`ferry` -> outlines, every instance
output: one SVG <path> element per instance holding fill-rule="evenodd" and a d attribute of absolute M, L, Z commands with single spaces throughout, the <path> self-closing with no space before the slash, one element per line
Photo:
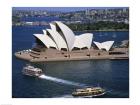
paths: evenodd
<path fill-rule="evenodd" d="M 33 67 L 35 66 L 28 65 L 25 67 L 23 67 L 22 73 L 25 75 L 29 76 L 38 77 L 42 75 L 43 74 L 42 69 L 38 68 Z"/>
<path fill-rule="evenodd" d="M 96 97 L 104 95 L 106 93 L 105 89 L 104 89 L 100 87 L 87 87 L 89 88 L 77 89 L 73 92 L 72 91 L 72 96 L 77 97 Z"/>

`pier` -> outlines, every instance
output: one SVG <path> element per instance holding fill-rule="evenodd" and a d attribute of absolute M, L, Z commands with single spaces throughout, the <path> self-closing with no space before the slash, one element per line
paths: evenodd
<path fill-rule="evenodd" d="M 101 59 L 129 59 L 129 57 L 128 48 L 115 48 L 112 50 L 108 52 L 106 51 L 94 49 L 91 48 L 90 50 L 80 50 L 68 52 L 69 51 L 59 51 L 55 49 L 50 48 L 48 49 L 44 50 L 46 51 L 39 52 L 32 50 L 28 50 L 20 51 L 15 53 L 15 56 L 20 59 L 29 61 L 30 62 L 44 62 L 48 61 L 46 62 L 55 61 L 63 61 L 80 60 L 84 60 Z"/>

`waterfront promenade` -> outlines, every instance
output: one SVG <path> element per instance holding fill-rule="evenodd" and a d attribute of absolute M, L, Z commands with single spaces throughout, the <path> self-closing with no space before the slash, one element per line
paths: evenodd
<path fill-rule="evenodd" d="M 106 51 L 94 49 L 91 48 L 90 50 L 78 50 L 69 52 L 65 51 L 60 51 L 53 49 L 47 49 L 46 51 L 42 52 L 36 52 L 32 50 L 28 50 L 20 51 L 15 53 L 15 56 L 20 59 L 26 60 L 30 62 L 41 62 L 48 61 L 46 62 L 53 61 L 64 61 L 79 60 L 83 60 L 100 59 L 129 59 L 129 55 L 128 50 L 130 49 L 126 48 L 115 48 L 112 50 L 108 52 Z"/>

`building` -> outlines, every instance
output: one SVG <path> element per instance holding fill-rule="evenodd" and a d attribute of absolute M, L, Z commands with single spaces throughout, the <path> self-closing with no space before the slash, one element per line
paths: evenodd
<path fill-rule="evenodd" d="M 104 50 L 109 51 L 113 45 L 114 43 L 114 41 L 110 41 L 102 42 L 103 43 L 95 42 L 94 40 L 94 44 L 101 50 Z"/>
<path fill-rule="evenodd" d="M 91 47 L 93 36 L 93 34 L 91 33 L 87 33 L 79 35 L 75 35 L 73 31 L 67 26 L 61 22 L 59 21 L 55 21 L 51 23 L 50 24 L 51 29 L 49 29 L 43 30 L 43 34 L 34 34 L 34 36 L 36 39 L 36 45 L 43 46 L 47 48 L 53 48 L 59 50 L 71 51 L 77 49 L 83 49 L 85 48 L 90 49 Z"/>
<path fill-rule="evenodd" d="M 86 33 L 79 35 L 75 35 L 75 33 L 67 26 L 61 22 L 59 21 L 55 21 L 51 23 L 50 24 L 50 29 L 47 29 L 43 30 L 43 34 L 34 34 L 35 39 L 35 43 L 33 47 L 30 49 L 16 52 L 15 55 L 17 58 L 25 60 L 32 62 L 54 61 L 60 61 L 79 60 L 100 59 L 128 59 L 128 48 L 113 48 L 111 51 L 114 41 L 108 41 L 101 43 L 93 41 L 92 42 L 93 36 L 93 34 L 91 33 Z M 90 45 L 92 45 L 93 42 L 95 46 L 96 45 L 96 48 L 93 48 L 95 47 Z"/>

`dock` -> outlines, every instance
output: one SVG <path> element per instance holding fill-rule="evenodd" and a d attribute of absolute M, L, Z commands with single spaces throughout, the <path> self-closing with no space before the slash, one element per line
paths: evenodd
<path fill-rule="evenodd" d="M 106 52 L 108 51 L 99 50 L 90 48 L 92 49 L 88 50 L 80 50 L 68 52 L 69 51 L 59 51 L 55 49 L 51 49 L 51 48 L 44 51 L 40 52 L 39 52 L 32 50 L 28 50 L 20 51 L 15 53 L 15 56 L 19 59 L 25 60 L 31 62 L 43 62 L 60 61 L 65 61 L 82 60 L 86 60 L 103 59 L 112 59 L 116 60 L 121 59 L 129 59 L 129 49 L 127 48 L 114 48 L 113 50 Z"/>

